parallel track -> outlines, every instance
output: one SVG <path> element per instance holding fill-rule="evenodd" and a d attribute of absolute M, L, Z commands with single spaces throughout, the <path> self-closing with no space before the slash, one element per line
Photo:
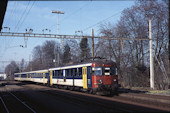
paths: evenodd
<path fill-rule="evenodd" d="M 17 97 L 12 93 L 10 92 L 0 92 L 0 99 L 7 113 L 13 113 L 11 112 L 19 113 L 24 111 L 25 112 L 32 113 L 36 113 L 33 109 L 23 102 Z"/>
<path fill-rule="evenodd" d="M 45 91 L 41 91 L 41 93 L 46 93 L 48 95 L 52 95 L 57 96 L 55 95 L 62 97 L 60 98 L 64 98 L 71 101 L 73 104 L 82 104 L 82 103 L 88 106 L 93 106 L 94 108 L 98 107 L 96 108 L 101 108 L 101 111 L 99 112 L 120 112 L 133 113 L 133 111 L 124 109 L 122 108 L 115 108 L 114 106 L 110 105 L 105 102 L 101 102 L 101 101 L 97 99 L 98 100 L 94 100 L 89 97 L 87 97 L 80 95 L 81 96 L 77 95 L 74 95 L 69 93 L 57 92 L 51 90 L 47 90 Z"/>
<path fill-rule="evenodd" d="M 4 102 L 0 95 L 0 99 L 2 103 L 4 108 L 1 108 L 1 112 L 5 112 L 6 111 L 8 113 L 10 112 L 8 110 L 5 103 Z M 1 106 L 2 107 L 2 106 Z M 5 109 L 4 109 L 5 108 Z"/>
<path fill-rule="evenodd" d="M 15 92 L 7 92 L 10 90 L 10 86 L 6 93 L 4 91 L 4 95 L 1 91 L 0 94 L 0 104 L 3 105 L 4 112 L 10 112 L 10 108 L 8 104 L 9 98 L 12 98 L 21 103 L 22 103 L 21 108 L 23 112 L 23 106 L 26 107 L 29 112 L 35 112 L 35 111 L 44 113 L 51 111 L 51 113 L 54 112 L 58 111 L 63 112 L 63 109 L 64 110 L 68 111 L 69 109 L 66 110 L 65 107 L 66 106 L 71 109 L 74 112 L 81 110 L 82 111 L 86 111 L 88 110 L 98 112 L 125 112 L 129 113 L 138 112 L 165 112 L 170 110 L 166 107 L 162 107 L 162 104 L 158 105 L 153 105 L 153 103 L 148 103 L 148 101 L 145 101 L 141 99 L 140 100 L 135 98 L 136 99 L 125 98 L 121 96 L 108 97 L 89 94 L 76 91 L 72 91 L 68 90 L 53 88 L 32 84 L 27 84 L 23 83 L 21 86 L 21 84 L 17 84 L 17 88 L 19 85 L 19 90 L 12 90 Z M 140 95 L 135 94 L 137 95 L 132 95 L 135 96 L 140 96 Z M 127 96 L 131 94 L 127 93 L 127 95 Z M 15 101 L 11 99 L 10 101 Z M 141 94 L 142 93 L 139 93 L 143 96 L 145 96 Z M 2 106 L 0 106 L 1 110 Z M 7 89 L 8 87 L 4 88 Z M 152 94 L 151 97 L 149 98 L 152 98 Z M 167 103 L 166 106 L 168 106 Z"/>

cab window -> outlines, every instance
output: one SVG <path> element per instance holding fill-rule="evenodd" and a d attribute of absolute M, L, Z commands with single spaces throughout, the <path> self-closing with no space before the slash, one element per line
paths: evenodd
<path fill-rule="evenodd" d="M 91 75 L 98 75 L 98 76 L 102 75 L 102 68 L 98 67 L 92 67 L 91 70 Z"/>
<path fill-rule="evenodd" d="M 117 68 L 116 67 L 112 67 L 111 70 L 111 75 L 117 75 Z"/>

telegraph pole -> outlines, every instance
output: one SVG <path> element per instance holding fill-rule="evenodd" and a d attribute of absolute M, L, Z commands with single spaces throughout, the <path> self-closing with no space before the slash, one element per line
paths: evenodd
<path fill-rule="evenodd" d="M 92 41 L 92 57 L 94 60 L 94 29 L 92 29 L 92 39 L 91 37 Z"/>
<path fill-rule="evenodd" d="M 57 44 L 57 48 L 58 52 L 57 50 L 58 54 L 58 59 L 57 57 L 58 63 L 58 67 L 60 64 L 60 59 L 59 52 L 59 48 Z"/>
<path fill-rule="evenodd" d="M 154 70 L 153 61 L 152 48 L 152 34 L 151 25 L 152 19 L 149 19 L 149 39 L 151 40 L 149 40 L 150 54 L 150 88 L 154 89 Z"/>
<path fill-rule="evenodd" d="M 52 11 L 52 13 L 54 13 L 58 14 L 57 23 L 57 35 L 59 35 L 59 14 L 64 14 L 66 12 L 60 11 Z"/>
<path fill-rule="evenodd" d="M 65 12 L 63 11 L 52 11 L 52 13 L 54 13 L 58 14 L 57 21 L 57 35 L 59 35 L 59 14 L 65 14 Z M 61 40 L 62 48 L 63 48 L 64 41 L 63 37 Z"/>
<path fill-rule="evenodd" d="M 55 45 L 54 48 L 54 57 L 55 57 L 53 61 L 54 63 L 55 68 L 56 66 L 56 54 Z"/>
<path fill-rule="evenodd" d="M 168 23 L 169 35 L 168 34 L 169 38 L 169 43 L 168 47 L 169 51 L 168 50 L 169 56 L 169 65 L 168 74 L 170 74 L 170 1 L 168 0 L 168 7 L 169 11 L 168 9 L 169 13 L 169 18 Z"/>

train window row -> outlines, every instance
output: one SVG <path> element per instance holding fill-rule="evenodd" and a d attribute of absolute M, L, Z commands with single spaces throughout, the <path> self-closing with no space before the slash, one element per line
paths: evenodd
<path fill-rule="evenodd" d="M 54 71 L 53 72 L 53 76 L 63 76 L 63 70 L 56 70 Z"/>
<path fill-rule="evenodd" d="M 110 67 L 112 68 L 108 67 L 102 67 L 104 68 L 98 67 L 92 67 L 90 71 L 90 74 L 93 75 L 99 75 L 97 76 L 106 75 L 116 75 L 117 74 L 116 69 L 115 67 Z"/>
<path fill-rule="evenodd" d="M 75 68 L 71 69 L 66 69 L 65 72 L 66 72 L 65 75 L 68 76 L 82 76 L 82 68 Z"/>
<path fill-rule="evenodd" d="M 30 73 L 31 77 L 35 78 L 39 78 L 43 77 L 43 73 L 31 73 L 31 75 Z"/>
<path fill-rule="evenodd" d="M 18 73 L 17 75 L 14 76 L 16 77 L 20 77 Z"/>
<path fill-rule="evenodd" d="M 65 77 L 66 76 L 82 76 L 82 68 L 74 68 L 70 69 L 65 69 Z M 63 72 L 64 70 L 54 70 L 53 72 L 53 76 L 63 76 Z"/>

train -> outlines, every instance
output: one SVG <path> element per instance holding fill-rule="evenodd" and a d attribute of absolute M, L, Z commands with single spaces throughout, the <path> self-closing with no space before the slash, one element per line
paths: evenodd
<path fill-rule="evenodd" d="M 14 80 L 21 81 L 29 81 L 34 82 L 41 83 L 45 85 L 54 86 L 59 88 L 70 89 L 72 90 L 77 89 L 82 91 L 86 91 L 90 93 L 110 94 L 117 92 L 119 86 L 118 84 L 118 80 L 117 67 L 115 62 L 111 61 L 93 61 L 91 62 L 83 63 L 65 66 L 53 68 L 42 70 L 33 71 L 27 72 L 15 73 L 14 76 Z"/>

